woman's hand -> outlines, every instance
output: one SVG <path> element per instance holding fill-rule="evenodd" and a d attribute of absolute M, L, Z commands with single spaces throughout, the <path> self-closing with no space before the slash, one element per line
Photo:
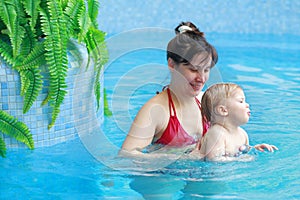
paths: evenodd
<path fill-rule="evenodd" d="M 276 146 L 268 144 L 262 143 L 264 144 L 258 144 L 254 146 L 254 148 L 262 152 L 266 151 L 265 150 L 265 149 L 269 151 L 269 152 L 273 152 L 274 150 L 278 150 L 278 148 Z"/>

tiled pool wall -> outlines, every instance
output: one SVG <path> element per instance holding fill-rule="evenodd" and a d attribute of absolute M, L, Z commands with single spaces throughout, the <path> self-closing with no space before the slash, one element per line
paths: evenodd
<path fill-rule="evenodd" d="M 62 105 L 61 106 L 59 115 L 54 126 L 48 131 L 48 125 L 51 119 L 52 108 L 49 105 L 41 106 L 41 104 L 47 95 L 48 79 L 44 78 L 44 88 L 31 108 L 28 113 L 23 114 L 23 97 L 20 96 L 20 86 L 19 75 L 13 70 L 4 64 L 0 64 L 0 108 L 26 124 L 29 128 L 33 136 L 35 147 L 49 146 L 69 140 L 78 137 L 77 129 L 87 128 L 86 126 L 93 115 L 98 119 L 99 123 L 102 123 L 103 119 L 103 89 L 101 95 L 101 107 L 98 111 L 91 109 L 87 110 L 87 102 L 93 103 L 96 105 L 93 91 L 94 75 L 94 69 L 91 63 L 87 69 L 87 55 L 85 47 L 80 47 L 80 52 L 81 58 L 72 56 L 71 52 L 68 53 L 69 66 L 68 75 L 66 80 L 67 86 L 67 94 Z M 2 133 L 0 133 L 0 137 L 4 138 L 7 148 L 24 147 L 25 145 Z M 84 116 L 77 117 L 76 114 L 83 111 L 87 114 Z M 80 99 L 81 102 L 74 102 L 74 99 Z M 103 76 L 101 76 L 101 84 L 103 87 Z M 42 73 L 44 77 L 49 76 L 45 73 Z"/>
<path fill-rule="evenodd" d="M 113 34 L 138 28 L 151 27 L 159 27 L 173 30 L 181 21 L 193 21 L 203 32 L 234 33 L 261 33 L 284 34 L 300 34 L 300 1 L 294 0 L 147 0 L 143 1 L 137 0 L 118 0 L 110 1 L 100 0 L 100 6 L 99 17 L 98 19 L 100 28 L 109 34 Z"/>

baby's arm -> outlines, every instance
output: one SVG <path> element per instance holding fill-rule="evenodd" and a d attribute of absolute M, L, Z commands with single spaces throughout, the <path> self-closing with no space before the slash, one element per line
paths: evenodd
<path fill-rule="evenodd" d="M 262 152 L 264 152 L 265 149 L 271 152 L 275 151 L 273 150 L 278 150 L 278 148 L 276 146 L 268 144 L 262 143 L 264 144 L 258 144 L 254 146 L 254 148 Z M 245 144 L 249 145 L 249 141 L 248 134 L 242 129 L 241 129 L 244 133 L 246 139 L 246 143 Z"/>
<path fill-rule="evenodd" d="M 254 148 L 262 152 L 266 151 L 265 150 L 265 149 L 271 152 L 275 151 L 273 150 L 278 150 L 278 148 L 274 145 L 267 144 L 263 143 L 264 144 L 258 144 L 254 146 Z"/>

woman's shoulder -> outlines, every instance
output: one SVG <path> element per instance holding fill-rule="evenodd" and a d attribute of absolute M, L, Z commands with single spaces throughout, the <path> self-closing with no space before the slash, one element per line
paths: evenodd
<path fill-rule="evenodd" d="M 146 104 L 150 105 L 154 105 L 156 104 L 161 105 L 163 106 L 168 105 L 168 98 L 167 91 L 163 91 L 159 93 L 158 93 L 146 102 Z"/>
<path fill-rule="evenodd" d="M 151 112 L 151 114 L 155 113 L 159 113 L 168 109 L 168 99 L 167 95 L 164 90 L 163 92 L 160 93 L 154 96 L 145 103 L 142 107 L 139 112 L 147 112 L 147 113 Z"/>

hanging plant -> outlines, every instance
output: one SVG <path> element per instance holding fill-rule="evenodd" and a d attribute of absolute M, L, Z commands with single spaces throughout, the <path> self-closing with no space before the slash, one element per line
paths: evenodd
<path fill-rule="evenodd" d="M 99 4 L 97 0 L 0 0 L 0 58 L 19 73 L 21 82 L 21 89 L 20 93 L 24 100 L 23 105 L 23 113 L 27 113 L 30 109 L 43 87 L 41 69 L 46 66 L 47 73 L 49 73 L 49 85 L 47 97 L 43 100 L 43 105 L 48 104 L 52 107 L 52 114 L 48 129 L 53 126 L 60 112 L 60 107 L 65 97 L 67 88 L 66 79 L 68 69 L 67 46 L 70 40 L 75 40 L 79 43 L 85 43 L 89 57 L 89 62 L 93 61 L 95 70 L 95 78 L 94 91 L 98 108 L 99 110 L 100 94 L 100 73 L 103 66 L 108 61 L 108 55 L 105 44 L 105 33 L 98 29 L 97 18 L 98 14 Z M 25 135 L 30 134 L 27 127 L 22 125 L 19 130 Z M 8 115 L 1 111 L 0 120 L 7 119 Z M 6 128 L 5 132 L 14 137 L 11 133 L 15 129 L 11 128 Z M 4 143 L 0 144 L 1 149 Z M 0 132 L 4 131 L 1 127 Z"/>
<path fill-rule="evenodd" d="M 0 111 L 0 131 L 6 134 L 27 145 L 30 149 L 34 149 L 34 143 L 30 131 L 26 125 L 5 112 L 1 110 Z M 0 140 L 0 156 L 5 157 L 6 155 L 6 146 L 4 141 L 1 137 Z"/>

